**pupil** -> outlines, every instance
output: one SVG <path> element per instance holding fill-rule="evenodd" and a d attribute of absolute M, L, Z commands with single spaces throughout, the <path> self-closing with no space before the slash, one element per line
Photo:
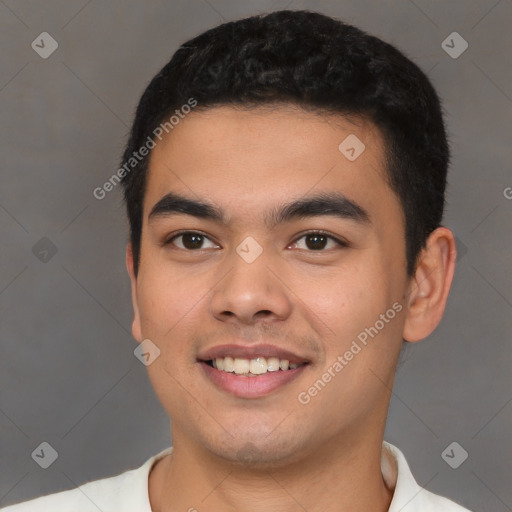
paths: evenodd
<path fill-rule="evenodd" d="M 203 236 L 202 235 L 194 234 L 184 234 L 183 237 L 183 245 L 188 249 L 193 249 L 200 248 L 202 244 L 203 240 Z"/>
<path fill-rule="evenodd" d="M 324 248 L 326 246 L 327 238 L 325 235 L 319 234 L 310 234 L 312 235 L 307 235 L 306 240 L 306 244 L 309 249 L 311 249 L 315 250 Z"/>

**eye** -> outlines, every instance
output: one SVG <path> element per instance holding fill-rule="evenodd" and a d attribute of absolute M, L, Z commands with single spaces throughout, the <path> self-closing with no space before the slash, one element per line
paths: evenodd
<path fill-rule="evenodd" d="M 216 248 L 219 246 L 214 243 L 205 235 L 199 232 L 191 231 L 185 231 L 174 235 L 165 242 L 164 245 L 174 245 L 180 249 L 189 250 L 194 250 L 210 248 Z M 204 245 L 208 241 L 211 245 Z"/>
<path fill-rule="evenodd" d="M 304 235 L 295 241 L 292 245 L 296 248 L 314 251 L 320 251 L 337 247 L 348 247 L 347 243 L 323 232 L 315 231 L 316 232 L 311 232 Z M 299 241 L 304 240 L 304 243 Z"/>

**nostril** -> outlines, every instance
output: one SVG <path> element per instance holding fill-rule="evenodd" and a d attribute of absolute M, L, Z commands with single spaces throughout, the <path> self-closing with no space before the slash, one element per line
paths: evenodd
<path fill-rule="evenodd" d="M 262 311 L 258 311 L 255 316 L 260 316 L 269 317 L 267 316 L 272 315 L 272 312 L 269 310 L 260 310 Z"/>

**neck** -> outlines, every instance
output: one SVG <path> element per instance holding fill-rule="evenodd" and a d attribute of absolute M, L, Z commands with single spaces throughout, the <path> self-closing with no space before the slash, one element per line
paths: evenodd
<path fill-rule="evenodd" d="M 388 511 L 393 492 L 385 486 L 381 470 L 382 432 L 370 438 L 360 435 L 356 437 L 344 435 L 342 439 L 334 439 L 322 449 L 318 447 L 307 452 L 301 460 L 284 467 L 255 470 L 250 467 L 235 466 L 195 445 L 190 439 L 173 429 L 174 448 L 171 455 L 159 461 L 150 475 L 149 490 L 153 512 L 195 511 L 199 512 L 222 511 L 264 512 L 270 510 L 278 512 L 301 512 L 338 511 L 365 512 L 369 510 L 380 512 Z"/>

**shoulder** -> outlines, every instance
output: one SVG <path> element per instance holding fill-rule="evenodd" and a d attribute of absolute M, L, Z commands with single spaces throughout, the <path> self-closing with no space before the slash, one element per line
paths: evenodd
<path fill-rule="evenodd" d="M 42 512 L 46 511 L 59 512 L 69 512 L 73 511 L 82 512 L 96 512 L 99 510 L 107 510 L 108 505 L 115 503 L 126 484 L 127 472 L 116 476 L 90 482 L 76 488 L 51 494 L 10 506 L 1 510 L 1 512 Z"/>
<path fill-rule="evenodd" d="M 388 512 L 472 512 L 449 499 L 435 494 L 418 485 L 412 474 L 404 455 L 398 448 L 384 441 L 383 446 L 383 456 L 389 459 L 383 465 L 383 474 L 386 479 L 385 472 L 394 473 L 393 479 L 395 483 L 394 495 Z"/>
<path fill-rule="evenodd" d="M 425 489 L 422 490 L 423 495 L 421 498 L 421 512 L 470 512 L 469 509 L 465 508 L 451 500 L 442 496 L 437 495 Z"/>
<path fill-rule="evenodd" d="M 141 466 L 118 475 L 86 483 L 76 488 L 51 494 L 0 509 L 0 512 L 94 512 L 102 511 L 106 512 L 123 510 L 125 512 L 151 512 L 148 493 L 148 478 L 150 470 L 154 463 L 169 452 L 170 447 L 149 459 Z"/>

